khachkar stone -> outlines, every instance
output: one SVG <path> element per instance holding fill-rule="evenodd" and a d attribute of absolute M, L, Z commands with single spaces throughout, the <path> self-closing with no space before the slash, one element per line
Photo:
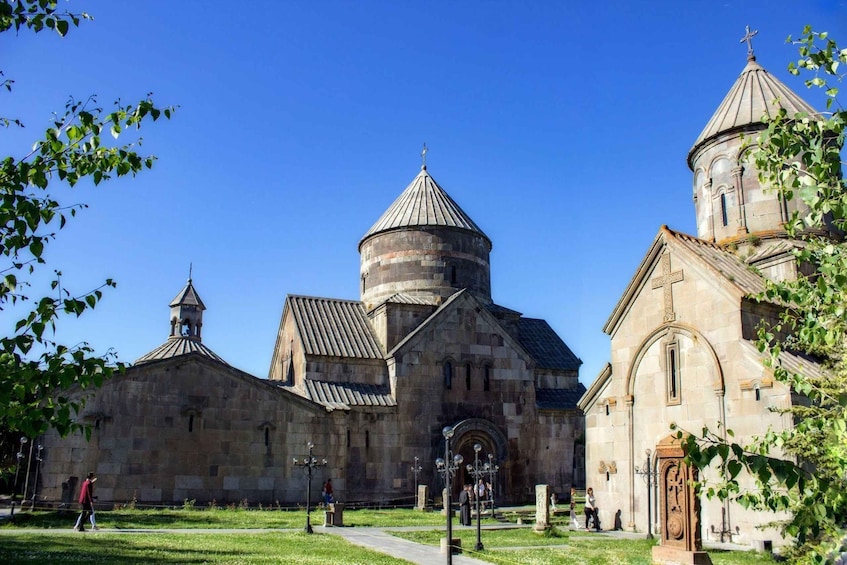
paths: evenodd
<path fill-rule="evenodd" d="M 550 494 L 550 485 L 536 485 L 536 519 L 533 531 L 542 532 L 550 528 L 550 510 L 549 506 Z"/>
<path fill-rule="evenodd" d="M 697 479 L 697 469 L 684 463 L 685 453 L 681 439 L 671 436 L 659 443 L 656 450 L 659 461 L 659 468 L 660 544 L 654 547 L 652 553 L 653 561 L 657 563 L 688 565 L 711 565 L 710 557 L 702 548 L 700 528 L 700 505 L 693 484 Z"/>
<path fill-rule="evenodd" d="M 416 508 L 419 510 L 423 510 L 426 508 L 426 504 L 429 497 L 429 492 L 428 485 L 418 485 L 417 500 L 417 504 Z"/>

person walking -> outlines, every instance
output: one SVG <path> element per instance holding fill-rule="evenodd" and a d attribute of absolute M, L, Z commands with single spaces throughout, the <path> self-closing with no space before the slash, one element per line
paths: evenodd
<path fill-rule="evenodd" d="M 81 512 L 76 522 L 74 529 L 81 532 L 85 532 L 84 524 L 85 520 L 89 518 L 93 531 L 99 530 L 96 524 L 93 502 L 96 497 L 94 495 L 94 483 L 97 480 L 93 472 L 90 472 L 82 484 L 78 501 L 81 506 Z"/>
<path fill-rule="evenodd" d="M 327 479 L 323 487 L 323 492 L 324 502 L 328 505 L 334 503 L 333 490 L 331 479 Z"/>

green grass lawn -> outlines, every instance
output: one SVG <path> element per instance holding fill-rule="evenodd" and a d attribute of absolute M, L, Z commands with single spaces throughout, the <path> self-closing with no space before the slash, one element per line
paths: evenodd
<path fill-rule="evenodd" d="M 372 565 L 400 565 L 408 562 L 352 545 L 337 536 L 296 532 L 215 534 L 199 534 L 146 533 L 140 534 L 78 533 L 45 532 L 35 534 L 4 532 L 0 537 L 0 561 L 5 565 L 20 563 L 67 563 L 140 565 L 153 563 L 172 564 L 216 563 L 223 564 L 273 564 L 324 565 L 328 563 Z"/>
<path fill-rule="evenodd" d="M 652 563 L 651 554 L 655 541 L 643 539 L 628 539 L 612 538 L 599 534 L 567 531 L 554 528 L 542 534 L 537 534 L 529 528 L 498 530 L 482 530 L 481 538 L 485 551 L 475 553 L 476 533 L 474 528 L 454 529 L 454 537 L 460 538 L 464 554 L 493 563 L 505 565 L 516 565 L 593 564 L 600 565 L 615 564 L 648 565 Z M 755 565 L 776 563 L 771 557 L 753 552 L 725 551 L 708 551 L 714 565 Z M 392 534 L 419 543 L 438 545 L 444 534 L 443 530 L 423 530 L 408 532 L 391 531 Z"/>
<path fill-rule="evenodd" d="M 405 562 L 352 545 L 337 536 L 319 533 L 308 535 L 302 532 L 306 516 L 305 511 L 255 510 L 234 508 L 198 509 L 187 508 L 152 510 L 124 509 L 97 512 L 97 520 L 103 531 L 83 534 L 71 531 L 77 512 L 40 511 L 17 513 L 13 522 L 0 521 L 0 564 L 25 562 L 34 563 L 295 563 L 304 565 L 326 563 L 379 565 Z M 476 540 L 476 528 L 461 527 L 454 523 L 454 536 L 460 538 L 466 554 L 493 563 L 506 565 L 575 564 L 650 564 L 652 542 L 642 539 L 619 539 L 591 533 L 568 531 L 565 527 L 555 528 L 540 536 L 528 528 L 482 530 L 482 539 L 485 550 L 478 555 L 473 552 Z M 419 526 L 427 529 L 393 534 L 419 543 L 439 545 L 444 533 L 444 518 L 441 513 L 391 509 L 387 510 L 349 510 L 344 513 L 345 527 L 382 527 Z M 775 563 L 769 556 L 754 553 L 709 551 L 714 565 L 751 565 Z M 202 529 L 290 529 L 295 531 L 215 533 L 148 532 L 127 534 L 119 531 L 133 529 L 165 530 Z M 323 524 L 323 512 L 312 511 L 312 524 Z M 482 524 L 496 524 L 492 519 L 484 519 Z"/>
<path fill-rule="evenodd" d="M 221 508 L 212 510 L 206 509 L 149 509 L 141 510 L 125 509 L 96 512 L 97 524 L 104 528 L 127 529 L 187 529 L 220 528 L 251 529 L 296 529 L 305 527 L 306 515 L 305 510 L 294 511 L 280 510 L 254 510 Z M 403 526 L 439 526 L 446 520 L 439 512 L 425 512 L 406 510 L 362 510 L 345 510 L 344 515 L 344 526 L 372 527 Z M 71 529 L 79 512 L 64 511 L 17 512 L 12 522 L 6 521 L 0 522 L 0 528 L 18 528 Z M 322 525 L 325 517 L 321 510 L 312 510 L 310 522 L 314 525 Z M 489 518 L 482 523 L 494 523 Z"/>

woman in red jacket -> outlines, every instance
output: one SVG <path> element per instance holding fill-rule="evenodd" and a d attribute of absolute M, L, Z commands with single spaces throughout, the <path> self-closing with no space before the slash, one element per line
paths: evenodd
<path fill-rule="evenodd" d="M 96 479 L 93 472 L 90 472 L 82 484 L 78 501 L 82 507 L 82 511 L 78 518 L 74 529 L 77 531 L 85 531 L 84 526 L 85 519 L 89 518 L 93 530 L 99 530 L 96 524 L 93 506 L 93 502 L 96 497 L 94 495 L 94 483 Z"/>

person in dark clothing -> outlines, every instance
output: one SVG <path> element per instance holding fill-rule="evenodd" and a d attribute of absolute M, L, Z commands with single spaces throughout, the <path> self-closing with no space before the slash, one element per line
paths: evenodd
<path fill-rule="evenodd" d="M 460 516 L 460 523 L 463 525 L 468 526 L 472 525 L 471 515 L 470 500 L 472 485 L 465 485 L 459 496 Z"/>
<path fill-rule="evenodd" d="M 334 502 L 333 489 L 331 479 L 328 479 L 325 483 L 323 488 L 323 492 L 324 502 L 328 505 Z"/>
<path fill-rule="evenodd" d="M 90 472 L 82 484 L 78 501 L 81 506 L 81 512 L 76 522 L 74 529 L 77 531 L 85 531 L 84 526 L 85 519 L 89 519 L 93 530 L 99 530 L 96 524 L 93 503 L 95 498 L 94 493 L 94 483 L 96 479 L 93 472 Z"/>

